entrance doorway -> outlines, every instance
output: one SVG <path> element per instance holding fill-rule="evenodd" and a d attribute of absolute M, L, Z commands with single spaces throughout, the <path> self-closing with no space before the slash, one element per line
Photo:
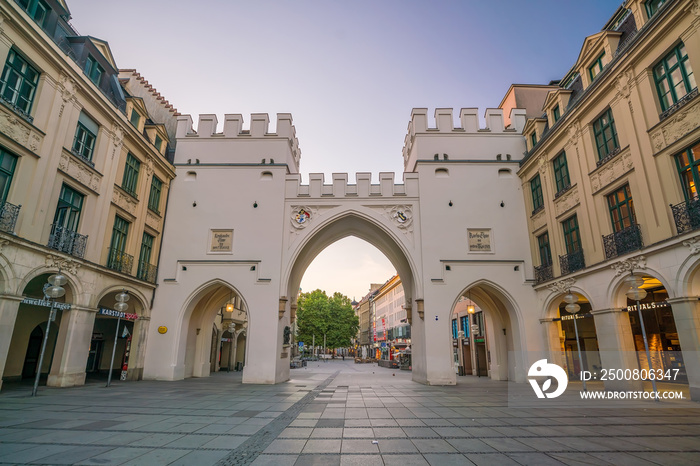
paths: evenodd
<path fill-rule="evenodd" d="M 679 383 L 688 383 L 687 375 L 675 321 L 671 305 L 667 302 L 668 293 L 659 280 L 652 277 L 644 277 L 644 282 L 641 286 L 647 293 L 646 298 L 639 303 L 644 322 L 653 370 L 661 369 L 664 373 L 668 370 L 673 371 L 673 377 L 664 381 Z M 640 369 L 647 369 L 649 365 L 647 360 L 637 303 L 628 299 L 627 307 Z"/>
<path fill-rule="evenodd" d="M 37 325 L 32 332 L 30 336 L 22 372 L 22 379 L 31 378 L 35 376 L 42 343 L 43 341 L 44 332 L 40 325 Z"/>
<path fill-rule="evenodd" d="M 596 329 L 593 317 L 591 313 L 591 304 L 584 296 L 573 293 L 578 299 L 577 303 L 580 307 L 580 311 L 573 315 L 566 311 L 566 301 L 560 304 L 558 310 L 558 317 L 553 319 L 558 325 L 560 348 L 565 356 L 564 361 L 569 380 L 579 380 L 582 369 L 594 373 L 599 373 L 602 366 L 599 352 Z M 581 353 L 582 360 L 579 360 L 579 346 Z M 576 325 L 573 324 L 576 318 Z"/>

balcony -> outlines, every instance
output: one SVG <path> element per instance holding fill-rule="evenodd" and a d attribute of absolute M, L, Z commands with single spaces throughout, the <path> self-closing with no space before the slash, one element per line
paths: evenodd
<path fill-rule="evenodd" d="M 674 104 L 662 113 L 660 115 L 660 120 L 662 121 L 679 110 L 681 108 L 687 104 L 692 100 L 699 95 L 698 88 L 696 87 L 680 99 Z"/>
<path fill-rule="evenodd" d="M 670 205 L 672 210 L 678 235 L 700 228 L 700 199 L 696 198 L 676 205 Z"/>
<path fill-rule="evenodd" d="M 106 266 L 111 269 L 119 272 L 127 274 L 131 274 L 133 266 L 133 256 L 127 254 L 122 251 L 115 248 L 109 248 L 109 254 Z"/>
<path fill-rule="evenodd" d="M 156 283 L 157 271 L 157 267 L 148 263 L 144 261 L 139 261 L 138 269 L 137 274 L 137 278 L 151 283 Z"/>
<path fill-rule="evenodd" d="M 606 259 L 610 259 L 642 248 L 643 244 L 640 226 L 638 225 L 633 225 L 619 231 L 603 237 L 604 247 Z"/>
<path fill-rule="evenodd" d="M 552 264 L 546 264 L 534 267 L 535 271 L 535 279 L 537 284 L 553 279 L 553 269 Z"/>
<path fill-rule="evenodd" d="M 14 234 L 14 231 L 21 206 L 22 205 L 17 206 L 6 202 L 0 207 L 0 230 L 5 232 Z"/>
<path fill-rule="evenodd" d="M 49 240 L 47 246 L 58 251 L 80 258 L 84 258 L 88 236 L 79 234 L 65 227 L 58 224 L 52 224 Z"/>
<path fill-rule="evenodd" d="M 561 275 L 566 275 L 585 268 L 585 261 L 583 251 L 581 248 L 580 250 L 564 255 L 559 256 L 560 263 Z"/>

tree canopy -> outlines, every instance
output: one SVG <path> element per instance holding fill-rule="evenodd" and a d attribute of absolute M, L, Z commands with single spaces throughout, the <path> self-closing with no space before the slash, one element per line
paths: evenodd
<path fill-rule="evenodd" d="M 314 334 L 317 346 L 323 344 L 323 336 L 326 335 L 326 347 L 333 348 L 347 347 L 351 345 L 351 339 L 356 337 L 359 326 L 359 321 L 352 308 L 351 302 L 349 298 L 338 292 L 329 297 L 324 291 L 318 289 L 308 293 L 303 293 L 298 297 L 297 318 L 297 341 L 301 341 L 307 346 L 311 346 Z"/>

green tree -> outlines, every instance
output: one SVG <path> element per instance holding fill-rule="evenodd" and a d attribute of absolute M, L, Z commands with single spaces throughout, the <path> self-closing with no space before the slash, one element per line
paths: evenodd
<path fill-rule="evenodd" d="M 324 333 L 326 336 L 326 346 L 329 348 L 350 347 L 351 339 L 355 337 L 359 328 L 359 321 L 352 308 L 350 299 L 338 292 L 329 297 L 323 290 L 315 290 L 308 293 L 302 293 L 298 299 L 297 318 L 297 341 L 303 341 L 306 346 L 310 346 L 315 335 L 317 346 L 322 345 Z"/>

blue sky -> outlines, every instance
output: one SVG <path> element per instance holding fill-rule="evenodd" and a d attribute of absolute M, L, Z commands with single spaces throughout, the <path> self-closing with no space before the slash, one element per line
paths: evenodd
<path fill-rule="evenodd" d="M 437 1 L 375 0 L 337 1 L 305 0 L 286 1 L 172 0 L 124 1 L 67 0 L 78 32 L 107 40 L 120 68 L 135 68 L 182 113 L 192 114 L 195 122 L 199 113 L 216 113 L 222 123 L 224 113 L 242 113 L 248 125 L 250 113 L 267 112 L 275 122 L 274 113 L 292 112 L 302 153 L 301 170 L 304 181 L 310 172 L 342 173 L 371 172 L 376 183 L 380 171 L 396 172 L 397 181 L 401 180 L 403 142 L 412 107 L 428 107 L 430 115 L 435 107 L 479 107 L 482 118 L 485 108 L 497 106 L 511 83 L 545 83 L 562 77 L 575 62 L 585 37 L 598 32 L 619 6 L 618 1 Z M 359 297 L 367 291 L 370 282 L 384 283 L 394 269 L 367 244 L 356 240 L 328 247 L 310 267 L 301 286 L 306 289 L 319 287 Z M 328 264 L 346 267 L 342 283 L 329 282 Z M 355 261 L 366 253 L 377 259 Z"/>

